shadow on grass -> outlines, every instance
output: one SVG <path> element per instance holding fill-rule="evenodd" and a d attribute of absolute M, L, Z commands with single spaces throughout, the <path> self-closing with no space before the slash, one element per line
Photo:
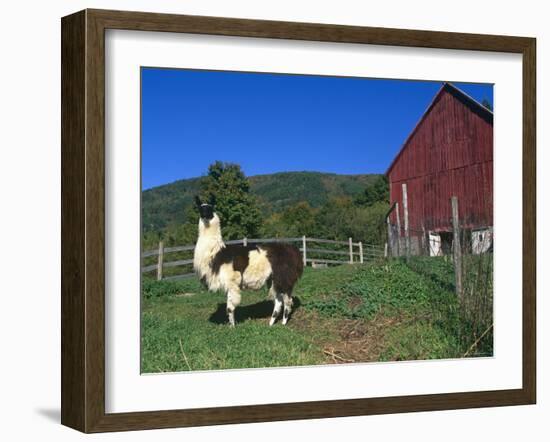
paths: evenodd
<path fill-rule="evenodd" d="M 269 318 L 273 311 L 274 304 L 272 300 L 266 300 L 254 304 L 239 306 L 235 311 L 235 320 L 237 323 L 256 319 Z M 209 317 L 209 321 L 216 324 L 224 324 L 228 322 L 226 310 L 226 303 L 219 303 L 215 312 Z M 291 318 L 293 313 L 302 305 L 298 297 L 294 296 L 293 299 L 293 310 L 289 319 Z M 281 319 L 282 313 L 279 319 Z"/>

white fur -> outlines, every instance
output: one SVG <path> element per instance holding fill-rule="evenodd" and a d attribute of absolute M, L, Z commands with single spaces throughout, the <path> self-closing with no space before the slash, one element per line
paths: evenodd
<path fill-rule="evenodd" d="M 249 262 L 248 267 L 244 270 L 242 285 L 246 288 L 257 290 L 264 286 L 266 281 L 272 273 L 272 268 L 267 256 L 267 252 L 261 248 L 257 251 L 249 251 Z"/>
<path fill-rule="evenodd" d="M 283 300 L 281 295 L 279 294 L 275 294 L 274 303 L 274 308 L 269 324 L 271 326 L 274 324 L 278 316 L 279 316 L 283 306 Z"/>
<path fill-rule="evenodd" d="M 283 294 L 284 310 L 282 322 L 283 325 L 286 325 L 292 309 L 293 301 L 292 297 L 287 294 Z"/>
<path fill-rule="evenodd" d="M 199 221 L 199 233 L 194 252 L 194 269 L 200 278 L 204 278 L 209 289 L 214 291 L 222 288 L 219 283 L 219 279 L 213 277 L 210 265 L 211 261 L 218 251 L 225 247 L 222 239 L 221 232 L 220 221 L 218 216 L 215 213 L 214 216 L 207 226 L 201 218 Z"/>

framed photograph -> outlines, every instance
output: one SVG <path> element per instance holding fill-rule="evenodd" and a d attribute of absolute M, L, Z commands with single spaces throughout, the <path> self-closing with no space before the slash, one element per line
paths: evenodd
<path fill-rule="evenodd" d="M 62 18 L 62 423 L 84 433 L 529 404 L 536 401 L 535 295 L 536 277 L 535 38 L 98 10 L 87 10 Z"/>

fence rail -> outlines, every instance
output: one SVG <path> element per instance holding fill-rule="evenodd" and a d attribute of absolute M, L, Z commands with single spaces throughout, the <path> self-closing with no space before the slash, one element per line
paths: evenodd
<path fill-rule="evenodd" d="M 305 267 L 309 264 L 313 267 L 324 266 L 331 264 L 344 264 L 363 263 L 367 260 L 377 259 L 385 256 L 384 248 L 374 245 L 355 242 L 350 238 L 346 241 L 342 241 L 318 238 L 311 238 L 304 236 L 293 238 L 248 238 L 226 241 L 225 244 L 257 244 L 277 242 L 293 243 L 300 242 L 299 248 Z M 166 261 L 164 256 L 168 253 L 180 253 L 194 250 L 195 245 L 164 247 L 162 240 L 157 249 L 144 251 L 141 255 L 142 259 L 146 258 L 157 257 L 156 263 L 141 267 L 141 273 L 156 272 L 157 280 L 173 280 L 191 277 L 194 273 L 186 273 L 164 276 L 164 269 L 192 265 L 194 259 L 178 259 L 171 261 Z M 324 244 L 336 246 L 345 246 L 345 248 L 336 249 L 316 247 L 307 247 L 311 244 Z M 318 258 L 314 255 L 333 255 L 326 258 Z M 336 259 L 336 256 L 346 257 L 348 259 Z"/>

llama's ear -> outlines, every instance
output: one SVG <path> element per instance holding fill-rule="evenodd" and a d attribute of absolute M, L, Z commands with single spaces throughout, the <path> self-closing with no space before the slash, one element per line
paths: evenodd
<path fill-rule="evenodd" d="M 197 207 L 200 207 L 202 203 L 201 202 L 200 198 L 196 195 L 194 199 L 195 199 L 195 203 Z"/>

